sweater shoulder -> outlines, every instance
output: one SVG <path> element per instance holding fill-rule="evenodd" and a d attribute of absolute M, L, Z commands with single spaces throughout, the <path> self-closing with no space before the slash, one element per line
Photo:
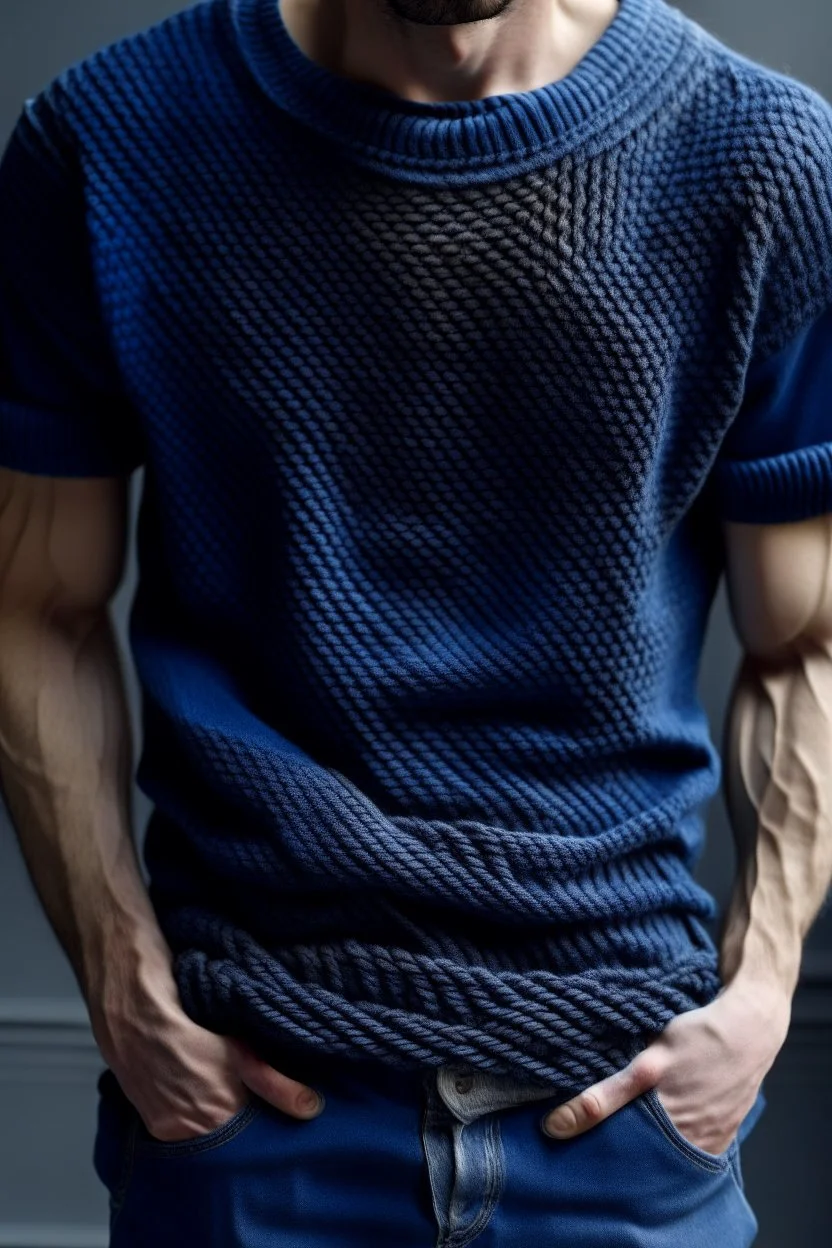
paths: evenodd
<path fill-rule="evenodd" d="M 201 0 L 145 27 L 103 45 L 66 66 L 25 102 L 24 111 L 37 119 L 45 131 L 50 131 L 83 153 L 98 154 L 118 136 L 125 152 L 133 135 L 141 146 L 155 138 L 164 142 L 165 127 L 186 125 L 195 108 L 210 106 L 234 62 L 229 50 L 228 0 Z"/>
<path fill-rule="evenodd" d="M 832 298 L 832 104 L 818 91 L 804 81 L 738 53 L 709 36 L 722 119 L 718 138 L 723 149 L 730 152 L 734 200 L 739 207 L 749 263 L 748 275 L 756 290 L 755 359 L 777 352 L 827 308 Z"/>
<path fill-rule="evenodd" d="M 772 187 L 786 192 L 791 179 L 798 183 L 804 174 L 832 179 L 832 103 L 807 82 L 740 53 L 689 19 L 700 42 L 707 71 L 700 76 L 698 91 L 710 99 L 709 124 L 712 145 L 734 155 L 742 163 L 745 176 L 753 181 L 757 178 L 771 179 Z"/>

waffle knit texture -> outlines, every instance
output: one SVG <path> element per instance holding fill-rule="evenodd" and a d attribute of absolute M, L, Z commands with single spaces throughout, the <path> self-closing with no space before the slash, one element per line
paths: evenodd
<path fill-rule="evenodd" d="M 737 54 L 665 0 L 622 0 L 612 23 L 569 75 L 533 90 L 458 102 L 415 102 L 310 60 L 289 35 L 275 0 L 205 0 L 71 64 L 23 104 L 0 168 L 0 463 L 53 477 L 143 473 L 129 639 L 143 704 L 137 782 L 152 803 L 143 854 L 184 1008 L 201 1026 L 246 1039 L 262 1056 L 329 1054 L 407 1069 L 456 1063 L 578 1090 L 621 1067 L 634 1042 L 655 1037 L 676 1014 L 710 1002 L 722 986 L 709 928 L 717 903 L 693 875 L 722 767 L 696 687 L 701 645 L 723 565 L 722 521 L 799 521 L 832 507 L 832 107 L 810 86 Z"/>

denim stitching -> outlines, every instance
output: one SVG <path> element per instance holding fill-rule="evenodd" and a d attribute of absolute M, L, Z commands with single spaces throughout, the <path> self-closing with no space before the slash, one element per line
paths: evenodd
<path fill-rule="evenodd" d="M 729 1169 L 734 1172 L 733 1160 L 740 1146 L 737 1135 L 722 1155 L 710 1155 L 687 1140 L 670 1117 L 657 1094 L 657 1087 L 651 1087 L 635 1098 L 635 1103 L 641 1107 L 660 1128 L 665 1136 L 677 1151 L 702 1169 L 718 1173 Z M 634 1039 L 626 1053 L 628 1063 L 632 1062 L 652 1040 L 645 1042 Z"/>
<path fill-rule="evenodd" d="M 448 1248 L 463 1248 L 473 1240 L 487 1224 L 492 1215 L 504 1185 L 503 1154 L 499 1119 L 497 1113 L 490 1113 L 482 1116 L 480 1122 L 483 1128 L 484 1153 L 486 1160 L 486 1173 L 487 1181 L 480 1209 L 473 1221 L 461 1231 L 452 1233 L 448 1241 Z"/>
<path fill-rule="evenodd" d="M 446 1244 L 449 1231 L 448 1221 L 442 1208 L 435 1185 L 431 1153 L 428 1144 L 428 1138 L 437 1128 L 444 1125 L 443 1116 L 437 1109 L 434 1097 L 434 1088 L 431 1079 L 435 1076 L 432 1070 L 425 1075 L 424 1082 L 426 1094 L 423 1106 L 421 1129 L 422 1142 L 427 1166 L 429 1185 L 432 1197 L 432 1203 L 438 1227 L 438 1232 L 435 1248 L 442 1248 Z"/>
<path fill-rule="evenodd" d="M 503 1191 L 505 1178 L 504 1157 L 501 1134 L 501 1121 L 498 1114 L 491 1115 L 486 1124 L 488 1131 L 486 1142 L 490 1162 L 491 1180 L 485 1197 L 486 1221 L 490 1218 Z"/>
<path fill-rule="evenodd" d="M 710 1155 L 686 1139 L 673 1122 L 662 1103 L 657 1097 L 655 1087 L 635 1098 L 635 1103 L 650 1116 L 676 1151 L 704 1170 L 715 1173 L 720 1173 L 732 1168 L 732 1157 L 738 1146 L 736 1135 L 722 1155 Z"/>
<path fill-rule="evenodd" d="M 261 1113 L 262 1103 L 258 1101 L 249 1101 L 228 1121 L 210 1132 L 190 1140 L 174 1141 L 166 1141 L 158 1140 L 147 1132 L 143 1134 L 139 1131 L 139 1122 L 135 1123 L 137 1149 L 154 1156 L 189 1156 L 221 1146 L 234 1138 Z"/>

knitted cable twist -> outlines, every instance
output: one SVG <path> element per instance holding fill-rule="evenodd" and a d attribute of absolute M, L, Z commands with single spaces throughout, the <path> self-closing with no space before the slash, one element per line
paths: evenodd
<path fill-rule="evenodd" d="M 405 951 L 346 942 L 338 954 L 349 961 L 350 971 L 370 999 L 356 1000 L 325 985 L 338 977 L 325 949 L 306 947 L 271 956 L 238 929 L 201 924 L 198 914 L 182 915 L 188 935 L 211 949 L 190 949 L 176 960 L 176 975 L 196 1019 L 230 1034 L 240 1034 L 240 1019 L 255 1020 L 243 1033 L 248 1041 L 279 1068 L 281 1055 L 295 1046 L 312 1047 L 343 1057 L 371 1057 L 403 1069 L 442 1064 L 449 1054 L 473 1067 L 559 1084 L 568 1095 L 599 1078 L 599 1059 L 607 1058 L 606 1074 L 617 1068 L 629 1042 L 658 1034 L 674 1015 L 712 999 L 720 985 L 707 952 L 689 960 L 682 975 L 677 968 L 646 968 L 557 976 L 547 971 L 495 974 L 486 968 L 412 955 Z M 408 1009 L 370 998 L 372 990 L 400 982 L 407 985 Z"/>

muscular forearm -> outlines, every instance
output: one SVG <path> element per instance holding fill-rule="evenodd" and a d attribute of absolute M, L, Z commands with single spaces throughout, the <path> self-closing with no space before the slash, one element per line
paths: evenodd
<path fill-rule="evenodd" d="M 746 655 L 733 688 L 726 721 L 724 745 L 724 789 L 737 849 L 737 871 L 733 893 L 724 919 L 720 947 L 722 981 L 766 987 L 791 999 L 798 980 L 803 941 L 826 896 L 832 877 L 832 643 L 804 638 L 790 643 L 787 653 L 777 659 Z"/>
<path fill-rule="evenodd" d="M 153 979 L 156 985 L 169 973 L 169 952 L 158 929 L 141 874 L 130 829 L 132 742 L 119 656 L 108 611 L 69 614 L 40 610 L 0 611 L 0 782 L 29 872 L 47 916 L 71 964 L 94 1021 L 128 980 Z"/>

